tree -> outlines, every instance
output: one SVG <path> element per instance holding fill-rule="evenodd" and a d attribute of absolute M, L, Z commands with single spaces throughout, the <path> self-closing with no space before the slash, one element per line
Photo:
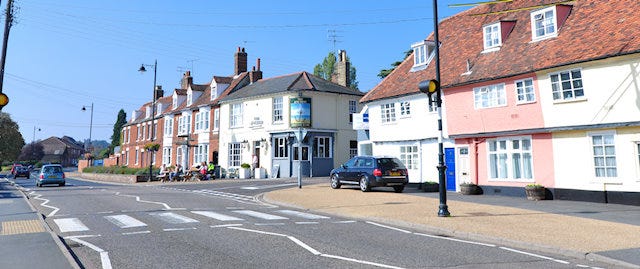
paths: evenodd
<path fill-rule="evenodd" d="M 392 68 L 388 69 L 382 69 L 377 76 L 383 79 L 391 73 L 396 68 L 403 62 L 401 61 L 397 61 L 391 64 Z M 405 59 L 411 55 L 413 51 L 412 49 L 405 51 L 404 55 L 405 55 L 404 59 Z"/>
<path fill-rule="evenodd" d="M 114 152 L 113 151 L 114 149 L 121 144 L 121 132 L 122 128 L 126 123 L 126 114 L 123 109 L 121 109 L 118 114 L 117 119 L 114 125 L 112 137 L 111 135 L 111 143 L 109 147 L 108 146 L 109 151 L 108 151 L 107 155 Z M 101 153 L 102 156 L 105 153 Z"/>
<path fill-rule="evenodd" d="M 31 142 L 30 144 L 23 147 L 21 152 L 18 158 L 21 161 L 33 161 L 34 163 L 39 161 L 43 158 L 44 154 L 43 147 L 40 143 Z"/>
<path fill-rule="evenodd" d="M 17 123 L 13 121 L 8 113 L 0 112 L 0 164 L 3 161 L 12 161 L 16 160 L 25 144 L 24 139 L 19 131 L 19 127 Z"/>
<path fill-rule="evenodd" d="M 337 56 L 334 52 L 330 52 L 323 60 L 321 64 L 317 64 L 314 68 L 313 74 L 317 76 L 330 81 L 333 73 L 334 73 L 334 67 L 337 60 Z M 356 78 L 356 69 L 352 64 L 349 69 L 349 80 L 347 84 L 348 87 L 354 89 L 358 90 L 358 82 Z M 347 61 L 350 62 L 350 60 L 347 55 Z"/>

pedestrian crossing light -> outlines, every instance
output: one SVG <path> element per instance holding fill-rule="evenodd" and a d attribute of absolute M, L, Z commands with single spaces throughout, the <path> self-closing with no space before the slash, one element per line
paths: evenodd
<path fill-rule="evenodd" d="M 438 80 L 433 79 L 431 80 L 426 80 L 419 83 L 419 90 L 423 93 L 427 94 L 430 100 L 433 93 L 435 93 L 440 90 L 440 84 Z"/>
<path fill-rule="evenodd" d="M 0 93 L 0 111 L 7 103 L 8 105 L 9 100 L 8 96 L 6 94 L 2 93 Z"/>

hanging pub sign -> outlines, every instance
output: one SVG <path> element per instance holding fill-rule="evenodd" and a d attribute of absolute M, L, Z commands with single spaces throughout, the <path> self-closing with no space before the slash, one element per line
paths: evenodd
<path fill-rule="evenodd" d="M 290 100 L 290 108 L 289 112 L 290 118 L 290 128 L 307 128 L 311 127 L 311 98 L 307 97 L 291 97 Z"/>

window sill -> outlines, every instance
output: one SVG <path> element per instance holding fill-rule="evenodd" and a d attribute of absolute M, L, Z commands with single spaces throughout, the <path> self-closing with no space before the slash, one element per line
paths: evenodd
<path fill-rule="evenodd" d="M 520 183 L 533 183 L 536 181 L 533 179 L 514 179 L 508 178 L 506 179 L 488 179 L 489 182 L 498 182 L 503 183 L 507 182 Z"/>
<path fill-rule="evenodd" d="M 496 46 L 487 48 L 486 48 L 480 53 L 489 53 L 499 51 L 501 47 L 501 45 Z"/>
<path fill-rule="evenodd" d="M 423 63 L 425 64 L 415 65 L 410 69 L 410 72 L 415 72 L 423 70 L 427 68 L 428 64 L 429 63 Z"/>
<path fill-rule="evenodd" d="M 564 100 L 565 99 L 559 100 L 555 100 L 554 99 L 553 104 L 564 104 L 569 103 L 584 102 L 589 100 L 585 97 L 581 97 L 579 98 L 570 99 Z"/>
<path fill-rule="evenodd" d="M 536 103 L 535 99 L 534 101 L 530 101 L 516 102 L 516 105 L 524 105 Z"/>
<path fill-rule="evenodd" d="M 556 38 L 558 36 L 556 31 L 555 33 L 543 36 L 537 37 L 532 37 L 532 41 L 531 39 L 530 43 L 533 43 L 549 39 Z"/>

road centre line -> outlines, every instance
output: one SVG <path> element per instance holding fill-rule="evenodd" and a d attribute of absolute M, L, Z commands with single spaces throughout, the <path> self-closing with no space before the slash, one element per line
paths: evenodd
<path fill-rule="evenodd" d="M 557 259 L 549 257 L 536 254 L 518 250 L 505 247 L 498 247 L 501 249 L 513 252 L 531 256 L 535 257 L 552 261 L 563 264 L 570 264 L 570 262 Z"/>
<path fill-rule="evenodd" d="M 130 232 L 122 233 L 122 235 L 130 235 L 143 234 L 147 234 L 152 232 L 148 230 L 146 230 L 144 231 Z"/>
<path fill-rule="evenodd" d="M 64 237 L 64 239 L 68 239 L 76 242 L 88 247 L 97 252 L 100 254 L 101 263 L 103 269 L 112 269 L 112 266 L 107 252 L 97 246 L 83 240 L 82 240 L 78 238 L 89 237 L 95 237 L 99 236 L 86 235 L 84 236 L 74 236 Z"/>
<path fill-rule="evenodd" d="M 329 258 L 338 259 L 346 261 L 369 265 L 386 268 L 401 269 L 403 268 L 394 266 L 377 263 L 360 260 L 339 256 L 327 254 L 324 254 L 315 249 L 296 238 L 288 235 L 276 233 L 257 230 L 235 227 L 227 227 L 231 229 L 268 235 L 278 236 L 281 237 L 285 237 L 302 247 L 314 255 Z"/>
<path fill-rule="evenodd" d="M 366 221 L 366 223 L 367 223 L 384 228 L 385 228 L 397 231 L 404 233 L 411 233 L 413 232 L 409 231 L 393 227 L 384 225 L 383 224 L 379 224 L 374 222 Z"/>
<path fill-rule="evenodd" d="M 137 199 L 135 200 L 139 202 L 146 203 L 157 204 L 162 205 L 167 209 L 172 209 L 170 206 L 165 203 L 160 202 L 156 202 L 152 201 L 141 200 L 139 196 L 132 195 L 120 194 L 120 192 L 116 192 L 115 195 L 118 196 L 133 197 Z"/>

